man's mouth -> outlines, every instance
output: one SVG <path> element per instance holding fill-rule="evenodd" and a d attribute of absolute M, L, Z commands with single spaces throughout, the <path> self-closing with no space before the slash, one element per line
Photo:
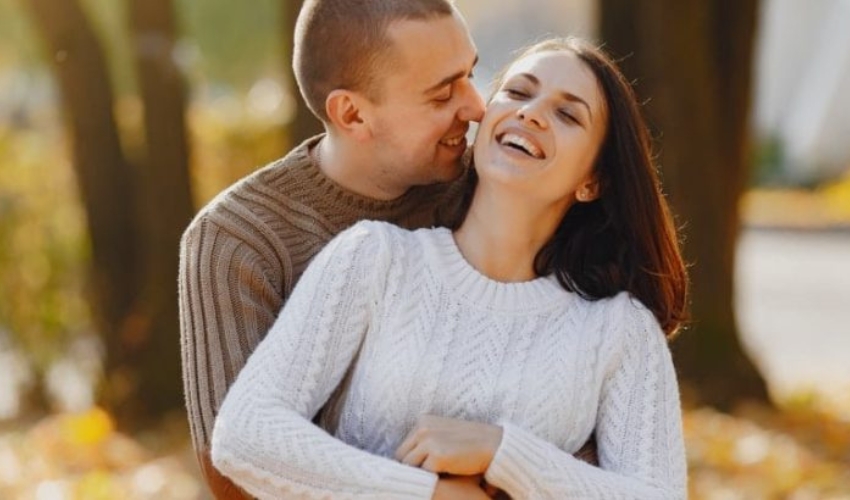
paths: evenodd
<path fill-rule="evenodd" d="M 512 148 L 521 152 L 535 159 L 544 159 L 545 155 L 541 148 L 540 148 L 527 138 L 513 133 L 507 132 L 496 138 L 500 145 Z"/>
<path fill-rule="evenodd" d="M 440 144 L 449 147 L 456 147 L 460 146 L 463 142 L 465 138 L 465 133 L 457 136 L 443 139 L 439 141 Z"/>

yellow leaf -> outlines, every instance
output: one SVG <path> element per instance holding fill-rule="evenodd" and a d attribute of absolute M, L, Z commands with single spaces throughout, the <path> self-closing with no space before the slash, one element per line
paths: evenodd
<path fill-rule="evenodd" d="M 67 416 L 63 422 L 62 429 L 64 435 L 69 442 L 73 444 L 87 446 L 95 445 L 102 442 L 106 438 L 114 431 L 114 423 L 110 415 L 102 409 L 95 407 L 85 412 Z"/>

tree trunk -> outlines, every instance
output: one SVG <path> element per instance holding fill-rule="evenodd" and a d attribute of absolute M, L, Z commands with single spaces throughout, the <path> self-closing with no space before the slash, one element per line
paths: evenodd
<path fill-rule="evenodd" d="M 108 374 L 129 383 L 128 397 L 116 400 L 119 416 L 154 417 L 183 406 L 179 349 L 179 324 L 176 280 L 180 237 L 193 215 L 189 170 L 189 156 L 185 115 L 186 107 L 186 91 L 182 75 L 174 58 L 176 30 L 172 0 L 129 0 L 129 16 L 137 73 L 143 105 L 146 155 L 139 173 L 139 202 L 137 207 L 144 254 L 140 301 L 136 308 L 138 329 L 110 343 L 108 353 Z"/>
<path fill-rule="evenodd" d="M 694 391 L 699 401 L 726 410 L 745 400 L 768 401 L 765 382 L 742 348 L 737 330 L 734 307 L 734 258 L 739 225 L 738 203 L 749 174 L 748 145 L 752 57 L 758 0 L 601 0 L 601 35 L 614 57 L 625 57 L 621 64 L 629 78 L 636 82 L 637 93 L 646 103 L 647 116 L 659 141 L 659 157 L 666 189 L 683 228 L 685 256 L 690 265 L 693 323 L 672 346 L 683 388 Z"/>
<path fill-rule="evenodd" d="M 293 93 L 296 106 L 292 121 L 287 125 L 287 137 L 291 146 L 299 144 L 306 139 L 324 131 L 322 124 L 313 114 L 307 106 L 297 87 L 292 68 L 292 55 L 294 28 L 297 17 L 304 0 L 282 0 L 282 6 L 283 42 L 284 52 L 283 56 L 286 62 L 288 85 Z"/>
<path fill-rule="evenodd" d="M 106 342 L 123 334 L 137 294 L 138 272 L 138 248 L 135 230 L 133 174 L 122 152 L 113 112 L 113 97 L 103 52 L 91 26 L 77 1 L 26 0 L 26 4 L 36 27 L 48 47 L 61 95 L 68 131 L 72 144 L 73 164 L 87 220 L 91 244 L 92 312 L 96 325 Z"/>

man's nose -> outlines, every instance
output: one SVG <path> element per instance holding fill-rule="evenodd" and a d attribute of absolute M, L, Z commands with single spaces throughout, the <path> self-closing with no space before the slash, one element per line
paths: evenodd
<path fill-rule="evenodd" d="M 480 122 L 483 116 L 485 109 L 485 105 L 484 100 L 470 80 L 467 79 L 462 87 L 463 99 L 461 106 L 458 112 L 458 119 L 465 122 L 473 121 L 474 122 Z"/>

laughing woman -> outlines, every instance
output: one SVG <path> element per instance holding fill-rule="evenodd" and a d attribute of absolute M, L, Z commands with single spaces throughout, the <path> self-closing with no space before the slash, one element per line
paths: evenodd
<path fill-rule="evenodd" d="M 464 214 L 455 227 L 410 232 L 384 223 L 362 221 L 337 237 L 313 261 L 272 329 L 232 386 L 215 423 L 212 454 L 216 466 L 252 494 L 262 498 L 480 498 L 497 488 L 514 499 L 628 498 L 677 499 L 686 498 L 686 470 L 678 389 L 667 341 L 684 320 L 687 281 L 673 224 L 651 158 L 648 134 L 630 86 L 606 54 L 578 39 L 557 39 L 537 44 L 507 67 L 488 106 L 474 145 L 474 176 Z M 571 456 L 595 433 L 600 467 L 593 467 Z M 320 427 L 311 421 L 324 406 Z"/>

